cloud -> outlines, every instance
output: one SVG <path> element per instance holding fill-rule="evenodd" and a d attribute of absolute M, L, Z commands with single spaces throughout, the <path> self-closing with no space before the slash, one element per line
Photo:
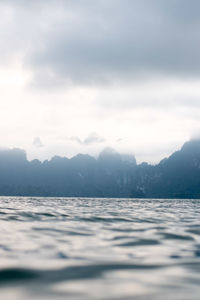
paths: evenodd
<path fill-rule="evenodd" d="M 0 4 L 4 7 L 10 7 L 9 18 L 4 19 L 3 30 L 9 29 L 7 34 L 9 41 L 3 36 L 2 51 L 7 53 L 3 45 L 9 44 L 9 53 L 14 52 L 23 57 L 23 64 L 33 72 L 33 83 L 39 86 L 49 87 L 53 84 L 57 85 L 76 84 L 86 85 L 107 84 L 117 81 L 141 79 L 151 76 L 178 76 L 195 77 L 200 75 L 200 63 L 199 59 L 200 45 L 199 35 L 200 27 L 200 21 L 199 16 L 200 4 L 199 0 L 193 0 L 191 4 L 188 0 L 108 0 L 87 0 L 83 1 L 79 0 L 68 1 L 58 0 L 44 1 L 3 0 Z M 11 35 L 18 38 L 11 39 Z"/>
<path fill-rule="evenodd" d="M 83 144 L 88 145 L 96 143 L 102 143 L 106 141 L 103 137 L 100 136 L 96 133 L 91 133 L 83 142 Z"/>
<path fill-rule="evenodd" d="M 94 132 L 87 136 L 84 140 L 82 140 L 80 138 L 76 136 L 68 138 L 69 140 L 74 141 L 81 145 L 87 145 L 85 146 L 99 143 L 102 143 L 106 141 L 106 139 L 98 135 L 98 134 Z"/>
<path fill-rule="evenodd" d="M 25 148 L 32 158 L 46 159 L 55 154 L 72 156 L 79 152 L 96 154 L 105 146 L 111 146 L 123 152 L 134 151 L 140 159 L 150 153 L 152 157 L 159 160 L 163 154 L 160 145 L 168 148 L 169 153 L 175 150 L 171 145 L 178 147 L 200 126 L 199 116 L 200 112 L 200 62 L 199 58 L 200 48 L 200 21 L 199 16 L 200 0 L 93 0 L 0 0 L 1 17 L 0 22 L 1 37 L 0 52 L 0 124 L 6 133 L 1 136 L 1 146 Z M 38 148 L 42 143 L 37 142 L 36 147 L 30 144 L 30 136 L 37 137 L 38 135 L 46 139 L 45 147 Z M 85 138 L 84 134 L 93 130 L 99 132 L 102 136 L 93 134 Z M 71 137 L 64 141 L 63 136 Z M 62 142 L 58 141 L 60 136 Z"/>
<path fill-rule="evenodd" d="M 33 146 L 35 146 L 37 148 L 44 147 L 44 146 L 40 138 L 39 137 L 35 137 L 33 141 Z"/>

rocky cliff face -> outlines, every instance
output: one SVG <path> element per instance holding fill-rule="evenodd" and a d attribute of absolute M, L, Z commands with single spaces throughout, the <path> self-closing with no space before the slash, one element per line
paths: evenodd
<path fill-rule="evenodd" d="M 170 198 L 200 198 L 200 140 L 194 140 L 184 144 L 180 151 L 175 152 L 168 158 L 161 161 L 158 165 L 154 166 L 145 165 L 138 166 L 137 172 L 136 179 L 133 183 L 132 197 L 136 196 L 138 190 L 143 192 L 143 197 Z"/>
<path fill-rule="evenodd" d="M 40 162 L 39 160 L 34 160 L 30 162 L 27 160 L 24 151 L 17 149 L 0 151 L 0 195 L 23 195 L 46 196 L 71 196 L 94 197 L 129 197 L 132 184 L 132 179 L 136 166 L 136 162 L 134 156 L 126 155 L 122 155 L 111 149 L 106 149 L 101 153 L 97 159 L 87 155 L 80 154 L 70 159 L 56 156 L 49 161 Z"/>
<path fill-rule="evenodd" d="M 184 144 L 180 151 L 175 152 L 168 158 L 164 159 L 158 164 L 154 166 L 144 163 L 137 165 L 134 156 L 126 155 L 122 155 L 111 149 L 104 149 L 97 159 L 87 155 L 80 154 L 70 159 L 56 156 L 49 161 L 40 162 L 39 160 L 34 160 L 30 162 L 26 159 L 26 153 L 22 150 L 17 149 L 0 151 L 0 195 L 52 196 L 94 197 L 103 197 L 170 198 L 200 198 L 200 140 L 194 140 Z"/>

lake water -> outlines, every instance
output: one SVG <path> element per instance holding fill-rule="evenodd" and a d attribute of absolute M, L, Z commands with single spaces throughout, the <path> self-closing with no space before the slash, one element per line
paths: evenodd
<path fill-rule="evenodd" d="M 0 291 L 1 299 L 8 300 L 46 299 L 107 300 L 159 300 L 186 300 L 200 299 L 200 200 L 156 200 L 112 199 L 32 198 L 0 197 Z"/>

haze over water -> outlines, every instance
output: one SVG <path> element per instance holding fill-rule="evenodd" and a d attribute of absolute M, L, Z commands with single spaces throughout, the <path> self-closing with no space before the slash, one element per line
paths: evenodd
<path fill-rule="evenodd" d="M 155 200 L 117 199 L 39 198 L 22 198 L 0 197 L 0 233 L 1 237 L 0 246 L 0 291 L 2 299 L 8 300 L 43 299 L 72 299 L 83 300 L 104 299 L 108 300 L 143 299 L 178 299 L 185 300 L 199 299 L 200 287 L 200 226 L 199 222 L 200 200 Z"/>

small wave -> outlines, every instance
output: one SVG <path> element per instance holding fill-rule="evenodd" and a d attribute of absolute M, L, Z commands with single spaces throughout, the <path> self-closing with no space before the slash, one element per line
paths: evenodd
<path fill-rule="evenodd" d="M 1 284 L 7 282 L 30 280 L 36 279 L 36 278 L 40 277 L 40 273 L 33 270 L 23 269 L 16 268 L 12 268 L 10 269 L 6 269 L 0 270 L 0 282 Z"/>
<path fill-rule="evenodd" d="M 125 242 L 126 243 L 117 244 L 117 246 L 124 247 L 140 246 L 151 246 L 158 245 L 161 243 L 157 240 L 153 239 L 138 239 L 140 240 L 136 240 Z"/>
<path fill-rule="evenodd" d="M 129 222 L 133 222 L 133 220 L 127 218 L 111 217 L 101 217 L 95 216 L 97 217 L 92 216 L 90 217 L 77 217 L 77 221 L 90 222 L 98 222 L 102 223 L 103 222 L 110 223 Z"/>
<path fill-rule="evenodd" d="M 194 241 L 194 238 L 190 235 L 191 236 L 187 235 L 183 235 L 171 233 L 164 233 L 162 234 L 164 239 L 168 240 L 172 239 L 173 240 L 181 240 Z"/>
<path fill-rule="evenodd" d="M 197 235 L 200 235 L 200 229 L 196 228 L 198 229 L 188 229 L 187 232 L 190 233 Z"/>
<path fill-rule="evenodd" d="M 147 264 L 119 264 L 99 264 L 80 266 L 73 266 L 55 270 L 56 269 L 50 270 L 37 270 L 31 269 L 13 268 L 0 270 L 0 284 L 25 281 L 37 281 L 38 284 L 51 283 L 74 280 L 83 280 L 96 278 L 100 278 L 104 273 L 113 271 L 134 270 L 152 270 L 161 268 L 166 267 L 165 265 Z"/>
<path fill-rule="evenodd" d="M 69 236 L 94 236 L 94 233 L 87 232 L 83 232 L 78 230 L 67 230 L 59 229 L 48 227 L 34 227 L 32 228 L 34 231 L 43 232 L 52 233 L 56 233 L 63 234 Z"/>

